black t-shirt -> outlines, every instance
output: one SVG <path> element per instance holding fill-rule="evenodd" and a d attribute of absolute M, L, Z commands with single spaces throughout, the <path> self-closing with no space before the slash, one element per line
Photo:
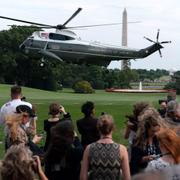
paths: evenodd
<path fill-rule="evenodd" d="M 45 152 L 47 150 L 49 143 L 50 145 L 50 141 L 51 135 L 50 134 L 51 128 L 57 124 L 58 123 L 65 120 L 71 120 L 71 115 L 68 113 L 64 115 L 63 118 L 56 121 L 49 121 L 48 119 L 44 120 L 44 130 L 46 133 L 46 139 L 44 149 Z"/>

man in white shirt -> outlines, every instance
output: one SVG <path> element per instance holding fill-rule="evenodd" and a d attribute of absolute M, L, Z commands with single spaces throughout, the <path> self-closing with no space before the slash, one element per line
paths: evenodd
<path fill-rule="evenodd" d="M 0 125 L 4 125 L 5 123 L 5 119 L 7 115 L 11 115 L 15 113 L 16 111 L 16 107 L 20 105 L 26 105 L 30 107 L 32 110 L 32 104 L 31 104 L 28 102 L 22 101 L 21 99 L 22 95 L 22 91 L 20 86 L 14 86 L 12 87 L 11 88 L 11 100 L 6 103 L 1 107 L 0 112 Z"/>

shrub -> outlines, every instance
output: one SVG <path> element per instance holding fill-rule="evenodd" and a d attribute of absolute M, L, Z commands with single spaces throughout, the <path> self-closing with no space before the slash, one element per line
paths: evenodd
<path fill-rule="evenodd" d="M 94 93 L 95 92 L 91 85 L 88 81 L 78 81 L 74 86 L 73 88 L 76 93 Z"/>

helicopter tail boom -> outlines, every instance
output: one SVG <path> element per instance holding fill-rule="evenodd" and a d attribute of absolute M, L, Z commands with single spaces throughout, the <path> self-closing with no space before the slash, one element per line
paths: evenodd
<path fill-rule="evenodd" d="M 141 58 L 144 58 L 152 54 L 157 51 L 160 51 L 160 49 L 164 48 L 160 43 L 156 43 L 146 48 L 140 50 L 138 53 Z M 160 54 L 161 56 L 161 53 Z"/>

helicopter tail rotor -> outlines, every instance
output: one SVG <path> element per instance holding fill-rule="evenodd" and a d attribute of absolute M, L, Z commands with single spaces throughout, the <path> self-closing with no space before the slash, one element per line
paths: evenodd
<path fill-rule="evenodd" d="M 158 44 L 159 45 L 167 43 L 171 43 L 171 41 L 165 41 L 159 42 L 159 37 L 160 31 L 158 28 L 156 39 L 156 41 L 153 40 L 144 36 L 145 39 L 149 41 L 155 43 L 153 44 Z M 160 57 L 162 57 L 162 54 L 160 49 L 158 50 L 159 52 Z"/>

